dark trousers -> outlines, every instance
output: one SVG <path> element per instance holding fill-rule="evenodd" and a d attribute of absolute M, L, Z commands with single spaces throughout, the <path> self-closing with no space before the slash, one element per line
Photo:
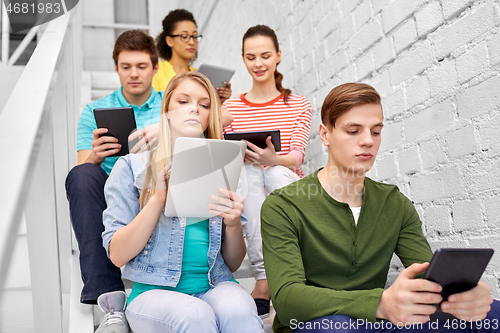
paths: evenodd
<path fill-rule="evenodd" d="M 400 328 L 393 324 L 387 321 L 383 323 L 368 323 L 362 320 L 358 320 L 342 315 L 332 315 L 315 319 L 305 323 L 293 323 L 293 325 L 299 327 L 292 332 L 296 333 L 391 333 L 440 333 L 444 332 L 463 333 L 492 333 L 500 331 L 500 302 L 495 299 L 491 306 L 491 309 L 487 316 L 484 320 L 475 322 L 467 322 L 456 319 L 454 320 L 430 322 L 423 324 L 404 325 L 400 323 Z"/>
<path fill-rule="evenodd" d="M 70 209 L 70 215 L 80 252 L 80 263 L 81 275 L 84 285 L 81 294 L 80 302 L 88 304 L 96 304 L 98 298 L 101 294 L 112 291 L 124 290 L 120 269 L 109 260 L 103 247 L 101 234 L 104 230 L 102 215 L 107 206 L 104 197 L 104 186 L 108 177 L 101 167 L 91 163 L 87 163 L 73 167 L 66 179 L 66 191 Z"/>

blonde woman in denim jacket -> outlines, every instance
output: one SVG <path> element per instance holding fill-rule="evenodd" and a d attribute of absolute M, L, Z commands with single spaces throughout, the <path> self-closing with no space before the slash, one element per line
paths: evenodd
<path fill-rule="evenodd" d="M 234 280 L 232 274 L 240 265 L 246 252 L 241 223 L 242 200 L 236 193 L 221 189 L 220 195 L 210 197 L 215 203 L 209 205 L 210 212 L 216 216 L 205 220 L 187 217 L 166 217 L 162 212 L 166 201 L 171 155 L 176 137 L 199 137 L 202 133 L 206 138 L 221 139 L 221 112 L 215 90 L 206 77 L 196 72 L 178 75 L 172 79 L 163 95 L 160 140 L 156 150 L 142 154 L 128 155 L 119 159 L 110 175 L 105 187 L 105 195 L 108 207 L 103 215 L 105 230 L 103 234 L 103 245 L 113 263 L 120 267 L 124 266 L 123 277 L 135 281 L 125 313 L 133 332 L 263 332 L 263 326 L 251 296 Z"/>

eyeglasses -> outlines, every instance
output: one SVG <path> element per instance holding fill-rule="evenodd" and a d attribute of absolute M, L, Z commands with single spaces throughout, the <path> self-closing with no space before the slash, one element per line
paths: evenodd
<path fill-rule="evenodd" d="M 183 34 L 179 34 L 177 35 L 170 35 L 170 37 L 180 37 L 180 38 L 182 41 L 187 43 L 191 38 L 195 41 L 193 42 L 200 42 L 202 38 L 202 35 L 195 35 Z"/>

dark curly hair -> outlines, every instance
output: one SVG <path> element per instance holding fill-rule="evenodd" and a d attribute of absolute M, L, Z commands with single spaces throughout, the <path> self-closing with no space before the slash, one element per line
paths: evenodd
<path fill-rule="evenodd" d="M 252 27 L 247 30 L 243 37 L 242 46 L 242 52 L 244 55 L 244 43 L 246 39 L 259 36 L 269 37 L 273 42 L 276 52 L 280 51 L 278 40 L 274 30 L 269 27 L 265 25 L 257 25 Z M 287 105 L 288 98 L 292 91 L 283 87 L 282 85 L 283 75 L 276 69 L 274 75 L 275 79 L 275 83 L 277 90 L 284 94 L 284 101 Z"/>
<path fill-rule="evenodd" d="M 177 23 L 184 21 L 191 21 L 197 26 L 196 22 L 192 13 L 184 9 L 177 9 L 169 12 L 162 22 L 163 31 L 156 37 L 156 46 L 160 57 L 166 60 L 170 60 L 172 56 L 172 51 L 171 47 L 167 45 L 166 41 L 166 37 L 171 35 L 176 27 Z M 197 53 L 192 60 L 193 61 L 196 59 Z"/>

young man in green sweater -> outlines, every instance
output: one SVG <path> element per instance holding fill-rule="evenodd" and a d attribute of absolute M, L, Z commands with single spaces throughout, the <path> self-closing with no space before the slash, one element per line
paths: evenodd
<path fill-rule="evenodd" d="M 429 323 L 429 316 L 437 310 L 435 305 L 442 301 L 439 284 L 414 277 L 425 271 L 432 256 L 431 248 L 423 235 L 419 217 L 411 201 L 394 186 L 373 181 L 364 175 L 372 167 L 380 145 L 383 117 L 380 97 L 373 87 L 358 83 L 348 83 L 334 88 L 325 99 L 321 112 L 322 121 L 319 132 L 323 144 L 328 147 L 329 160 L 325 167 L 298 181 L 271 193 L 263 204 L 261 212 L 263 248 L 271 297 L 277 314 L 273 327 L 276 332 L 370 332 L 374 328 L 398 329 L 406 325 L 407 331 L 426 332 L 436 328 L 437 323 Z M 489 313 L 492 300 L 489 287 L 481 281 L 478 286 L 466 292 L 454 295 L 440 305 L 442 310 L 466 321 L 474 321 L 486 318 L 491 321 L 491 328 L 498 327 L 498 301 L 492 304 L 493 311 Z M 384 289 L 393 252 L 399 257 L 406 268 L 389 289 Z M 378 320 L 386 320 L 383 326 L 372 325 Z M 407 323 L 422 323 L 410 327 Z"/>

